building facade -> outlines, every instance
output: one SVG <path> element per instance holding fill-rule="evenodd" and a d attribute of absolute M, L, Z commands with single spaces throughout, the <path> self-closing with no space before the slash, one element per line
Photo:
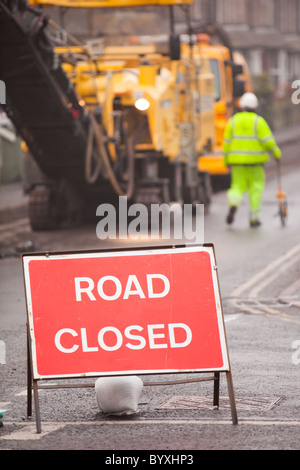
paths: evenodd
<path fill-rule="evenodd" d="M 300 78 L 300 0 L 196 0 L 193 9 L 193 21 L 220 23 L 228 33 L 235 48 L 242 52 L 248 63 L 252 75 L 256 76 L 266 74 L 276 88 L 278 96 L 283 96 L 287 87 L 294 80 Z"/>
<path fill-rule="evenodd" d="M 206 24 L 220 24 L 228 34 L 234 49 L 242 53 L 248 64 L 253 80 L 254 90 L 259 96 L 265 116 L 275 128 L 280 128 L 300 121 L 300 106 L 291 106 L 292 84 L 294 80 L 300 80 L 300 0 L 195 0 L 188 16 L 186 7 L 180 6 L 175 7 L 176 32 L 180 33 L 187 30 L 185 21 L 189 15 L 191 26 L 196 27 Z M 170 33 L 169 6 L 153 8 L 149 6 L 144 7 L 117 9 L 67 9 L 62 16 L 62 10 L 55 6 L 51 11 L 51 16 L 62 26 L 79 39 L 96 38 L 102 37 L 110 39 L 116 34 L 121 37 L 133 35 L 154 35 L 166 34 Z"/>
<path fill-rule="evenodd" d="M 300 0 L 194 0 L 191 10 L 191 18 L 192 24 L 217 23 L 223 26 L 230 36 L 234 48 L 242 52 L 248 63 L 252 75 L 260 75 L 264 73 L 269 76 L 279 95 L 283 94 L 287 83 L 300 78 Z M 160 7 L 155 14 L 152 7 L 139 7 L 134 10 L 125 8 L 120 10 L 104 9 L 71 9 L 66 16 L 66 29 L 77 37 L 83 38 L 88 37 L 111 36 L 117 32 L 124 35 L 133 34 L 158 34 L 168 30 L 167 18 L 168 14 L 167 7 L 163 11 Z M 58 8 L 53 8 L 50 13 L 62 25 L 62 17 L 58 13 Z M 182 22 L 184 15 L 184 8 L 177 7 L 177 19 Z"/>

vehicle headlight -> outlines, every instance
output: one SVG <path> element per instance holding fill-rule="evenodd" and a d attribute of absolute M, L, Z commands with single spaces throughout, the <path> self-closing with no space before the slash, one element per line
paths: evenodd
<path fill-rule="evenodd" d="M 142 111 L 146 111 L 150 106 L 150 104 L 148 100 L 144 98 L 140 98 L 135 101 L 135 106 L 138 110 Z"/>

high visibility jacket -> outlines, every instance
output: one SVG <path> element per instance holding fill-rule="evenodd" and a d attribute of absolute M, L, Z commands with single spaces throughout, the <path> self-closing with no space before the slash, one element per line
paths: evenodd
<path fill-rule="evenodd" d="M 269 157 L 268 152 L 272 153 L 275 158 L 279 159 L 281 156 L 281 152 L 267 123 L 262 117 L 253 112 L 242 111 L 236 114 L 228 121 L 225 131 L 223 144 L 224 160 L 225 165 L 247 165 L 262 164 L 268 161 Z"/>

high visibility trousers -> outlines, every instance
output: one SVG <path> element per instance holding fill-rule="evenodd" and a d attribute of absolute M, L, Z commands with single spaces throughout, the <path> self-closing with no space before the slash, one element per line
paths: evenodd
<path fill-rule="evenodd" d="M 242 201 L 244 193 L 248 193 L 250 205 L 250 220 L 255 220 L 259 218 L 260 214 L 260 210 L 263 192 L 265 187 L 265 171 L 263 165 L 233 165 L 231 169 L 231 186 L 227 194 L 229 206 L 234 206 L 238 207 Z"/>

